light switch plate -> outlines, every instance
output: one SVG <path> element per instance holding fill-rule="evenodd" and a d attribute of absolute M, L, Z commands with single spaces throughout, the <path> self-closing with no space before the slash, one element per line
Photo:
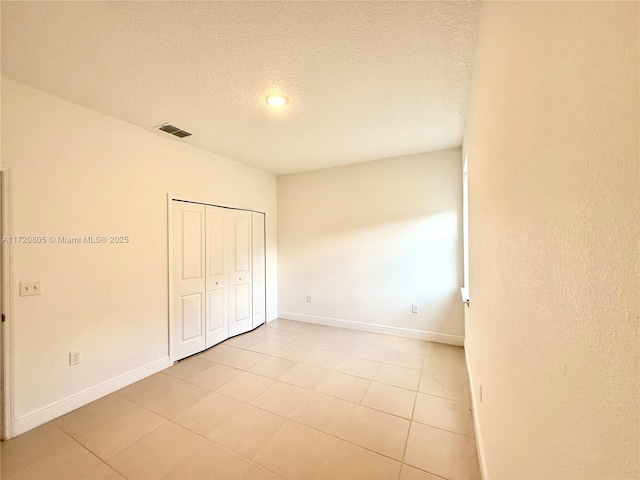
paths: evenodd
<path fill-rule="evenodd" d="M 20 296 L 24 296 L 41 295 L 41 281 L 30 281 L 28 282 L 20 282 Z"/>

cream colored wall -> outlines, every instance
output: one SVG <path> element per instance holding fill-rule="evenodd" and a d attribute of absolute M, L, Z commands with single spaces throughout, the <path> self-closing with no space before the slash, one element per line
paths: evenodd
<path fill-rule="evenodd" d="M 278 260 L 280 317 L 342 325 L 351 321 L 350 326 L 437 340 L 452 343 L 461 343 L 463 334 L 463 314 L 459 290 L 462 280 L 461 245 L 461 149 L 441 151 L 278 177 Z M 418 304 L 418 314 L 411 313 L 412 304 Z M 312 304 L 306 301 L 307 295 L 312 295 Z"/>
<path fill-rule="evenodd" d="M 485 2 L 482 9 L 464 147 L 469 156 L 471 303 L 466 315 L 466 346 L 486 479 L 587 479 L 638 478 L 639 424 L 638 338 L 639 302 L 639 85 L 639 4 L 635 2 Z M 479 403 L 479 382 L 483 384 L 483 403 Z"/>
<path fill-rule="evenodd" d="M 268 319 L 277 316 L 276 231 L 276 177 L 190 146 L 164 134 L 148 131 L 2 78 L 2 162 L 11 166 L 13 234 L 18 235 L 73 236 L 96 235 L 128 235 L 128 245 L 14 245 L 13 250 L 13 328 L 15 359 L 15 414 L 19 421 L 45 407 L 168 356 L 168 310 L 167 193 L 185 198 L 265 211 L 267 220 Z M 18 297 L 18 283 L 27 280 L 41 280 L 43 293 L 39 296 Z M 82 350 L 82 364 L 68 367 L 68 351 Z"/>

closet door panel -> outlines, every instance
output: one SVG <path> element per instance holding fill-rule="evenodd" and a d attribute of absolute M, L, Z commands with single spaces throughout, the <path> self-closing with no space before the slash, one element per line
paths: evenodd
<path fill-rule="evenodd" d="M 250 216 L 251 212 L 243 212 L 237 211 L 233 213 L 234 243 L 235 272 L 249 272 L 251 267 L 251 250 L 250 252 L 251 241 L 250 228 L 251 230 Z"/>
<path fill-rule="evenodd" d="M 225 231 L 227 227 L 226 216 L 226 209 L 206 205 L 206 303 L 207 307 L 206 314 L 206 349 L 224 340 L 229 337 L 228 324 L 228 279 L 226 274 L 229 262 L 226 260 Z"/>
<path fill-rule="evenodd" d="M 230 226 L 227 243 L 231 252 L 229 256 L 232 260 L 232 267 L 229 272 L 230 279 L 229 284 L 230 291 L 229 308 L 229 337 L 251 330 L 252 326 L 252 286 L 251 263 L 251 211 L 231 210 L 227 211 Z"/>
<path fill-rule="evenodd" d="M 180 331 L 181 335 L 180 342 L 186 342 L 201 337 L 203 333 L 200 320 L 203 316 L 202 306 L 203 302 L 203 297 L 202 293 L 195 293 L 190 295 L 182 295 L 180 299 L 181 303 L 180 308 Z"/>
<path fill-rule="evenodd" d="M 236 285 L 234 288 L 235 297 L 234 295 L 235 303 L 235 322 L 243 321 L 250 318 L 251 312 L 250 283 L 243 283 L 245 284 Z"/>
<path fill-rule="evenodd" d="M 220 288 L 208 291 L 207 303 L 209 322 L 209 326 L 207 330 L 207 335 L 214 335 L 222 329 L 227 328 L 227 319 L 225 315 L 227 311 L 226 304 L 224 300 L 224 288 Z M 225 340 L 229 334 L 223 335 Z"/>
<path fill-rule="evenodd" d="M 180 359 L 198 352 L 205 348 L 205 275 L 204 267 L 205 249 L 205 223 L 204 206 L 182 202 L 174 202 L 172 224 L 173 222 L 173 303 L 173 333 L 175 358 Z"/>

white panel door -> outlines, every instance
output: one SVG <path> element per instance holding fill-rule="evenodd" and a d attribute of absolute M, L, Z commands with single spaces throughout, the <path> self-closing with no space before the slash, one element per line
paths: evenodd
<path fill-rule="evenodd" d="M 205 345 L 205 209 L 203 205 L 180 202 L 173 202 L 173 326 L 173 344 L 174 359 L 178 360 L 203 350 Z"/>
<path fill-rule="evenodd" d="M 210 206 L 206 205 L 206 250 L 205 259 L 206 265 L 205 269 L 206 301 L 206 349 L 228 338 L 229 334 L 228 325 L 228 287 L 226 251 L 224 241 L 227 222 L 225 222 L 226 212 L 224 208 Z"/>
<path fill-rule="evenodd" d="M 228 257 L 230 261 L 229 276 L 229 336 L 232 336 L 252 330 L 252 286 L 251 257 L 252 253 L 251 244 L 251 211 L 227 209 L 228 228 L 227 233 Z"/>
<path fill-rule="evenodd" d="M 265 214 L 252 211 L 252 257 L 253 297 L 252 327 L 255 328 L 264 323 L 266 318 L 265 308 L 266 306 L 265 260 Z"/>

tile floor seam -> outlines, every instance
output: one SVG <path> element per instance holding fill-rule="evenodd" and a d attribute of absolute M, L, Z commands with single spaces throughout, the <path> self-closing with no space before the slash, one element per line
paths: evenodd
<path fill-rule="evenodd" d="M 320 430 L 315 427 L 303 424 L 296 420 L 290 419 L 290 421 L 297 424 L 314 430 L 318 432 L 335 438 L 339 441 L 342 441 L 349 444 L 368 451 L 399 463 L 403 463 L 402 461 L 388 455 L 372 449 L 366 446 L 361 445 L 352 441 L 336 435 Z"/>
<path fill-rule="evenodd" d="M 260 463 L 255 462 L 255 460 L 265 448 L 269 443 L 270 441 L 274 439 L 277 434 L 282 430 L 289 420 L 288 418 L 281 417 L 285 420 L 280 427 L 262 446 L 253 456 L 253 458 L 249 458 L 228 448 L 215 442 L 215 441 L 203 436 L 196 432 L 185 427 L 181 427 L 199 436 L 219 447 L 224 449 L 249 461 L 250 463 L 254 463 L 270 471 L 271 472 L 268 468 Z M 278 474 L 276 472 L 272 472 Z M 268 412 L 271 413 L 273 412 Z M 277 415 L 280 416 L 282 415 Z"/>
<path fill-rule="evenodd" d="M 115 471 L 121 476 L 127 480 L 129 480 L 129 477 L 128 477 L 121 471 L 113 465 L 108 462 L 105 462 L 105 464 Z M 115 458 L 114 456 L 113 458 Z"/>
<path fill-rule="evenodd" d="M 292 418 L 291 419 L 287 419 L 291 422 L 295 423 L 304 427 L 312 429 L 318 432 L 338 439 L 339 440 L 343 440 L 342 438 L 331 433 L 321 430 L 316 427 L 308 425 L 305 424 Z"/>
<path fill-rule="evenodd" d="M 152 410 L 146 406 L 133 400 L 127 398 L 120 395 L 124 399 L 136 404 L 141 408 L 142 408 L 154 415 L 156 415 L 166 420 L 162 424 L 157 427 L 158 428 L 163 425 L 167 422 L 171 422 L 174 423 L 172 419 L 168 417 L 161 413 L 156 412 Z M 201 399 L 196 402 L 190 406 L 185 409 L 186 412 L 192 406 L 200 402 L 203 399 Z M 212 393 L 216 393 L 205 388 L 206 387 L 200 387 L 210 391 Z M 189 384 L 194 385 L 187 381 L 184 382 Z M 203 398 L 204 400 L 210 393 Z M 182 412 L 175 416 L 179 416 Z M 118 392 L 113 392 L 115 393 L 119 395 Z M 198 384 L 194 386 L 199 386 Z M 167 393 L 166 391 L 162 393 Z"/>
<path fill-rule="evenodd" d="M 361 402 L 357 404 L 357 405 L 382 413 L 401 419 L 405 420 L 412 421 L 412 418 L 408 418 L 404 416 L 393 413 L 368 405 L 362 404 Z M 414 407 L 415 405 L 415 399 L 414 401 Z M 335 397 L 333 398 L 337 398 L 339 397 Z M 364 395 L 363 398 L 364 400 Z"/>
<path fill-rule="evenodd" d="M 123 399 L 131 402 L 135 404 L 140 407 L 147 409 L 149 412 L 150 410 L 135 400 L 130 399 L 124 396 L 119 392 L 122 390 L 117 390 L 119 391 L 113 392 L 113 393 Z"/>
<path fill-rule="evenodd" d="M 444 480 L 452 480 L 437 474 L 436 474 L 410 464 L 402 462 L 402 465 L 405 465 L 412 468 L 436 477 L 440 478 Z"/>
<path fill-rule="evenodd" d="M 409 466 L 409 467 L 425 472 L 429 474 L 445 480 L 454 480 L 449 477 L 444 477 L 435 473 L 424 469 L 414 465 L 407 463 L 405 464 Z"/>
<path fill-rule="evenodd" d="M 458 399 L 435 394 L 431 393 L 423 392 L 418 390 L 417 393 L 419 394 L 428 395 L 439 398 L 451 401 L 455 401 L 460 403 L 464 403 L 464 401 Z"/>
<path fill-rule="evenodd" d="M 96 458 L 101 464 L 108 465 L 106 461 L 101 458 L 97 455 L 91 450 L 77 439 L 56 425 L 55 426 L 71 437 L 73 441 L 68 442 L 61 446 L 44 455 L 16 470 L 11 473 L 13 474 L 7 474 L 7 478 L 25 469 L 43 459 L 48 457 L 62 449 L 67 447 L 70 443 L 74 443 L 84 450 L 90 455 Z"/>
<path fill-rule="evenodd" d="M 371 381 L 369 381 L 369 385 L 367 385 L 367 387 L 365 391 L 362 395 L 358 403 L 358 405 L 360 405 L 364 406 L 368 408 L 372 408 L 370 407 L 368 407 L 362 404 L 362 402 L 366 396 L 366 395 L 370 389 L 373 382 Z"/>
<path fill-rule="evenodd" d="M 253 461 L 252 459 L 245 456 L 239 453 L 234 451 L 223 445 L 219 444 L 203 435 L 186 427 L 171 421 L 169 422 L 182 429 L 187 431 L 192 434 L 211 444 L 224 450 L 227 452 L 240 457 L 252 463 Z"/>
<path fill-rule="evenodd" d="M 413 418 L 415 413 L 415 409 L 417 401 L 417 393 L 414 398 L 413 408 L 412 409 L 411 418 L 409 419 L 410 423 L 405 439 L 404 447 L 401 461 L 404 462 L 404 460 L 406 453 L 408 442 L 410 432 L 412 424 L 413 424 Z"/>
<path fill-rule="evenodd" d="M 75 438 L 70 435 L 65 431 L 58 426 L 59 425 L 54 424 L 54 426 L 66 435 L 70 437 L 69 441 L 47 453 L 45 455 L 35 459 L 16 469 L 7 474 L 6 473 L 0 476 L 1 479 L 5 476 L 9 476 L 18 472 L 24 469 L 40 460 L 45 457 L 53 453 L 58 451 L 73 442 L 79 443 Z M 2 442 L 6 442 L 6 440 L 2 440 Z M 83 448 L 85 447 L 80 444 Z M 0 469 L 0 474 L 2 473 Z"/>
<path fill-rule="evenodd" d="M 83 444 L 75 435 L 70 432 L 69 432 L 55 422 L 58 419 L 53 419 L 54 425 L 55 425 L 67 435 L 72 438 L 74 442 L 78 443 L 82 448 L 88 449 L 88 447 Z M 89 450 L 93 455 L 96 455 L 93 451 Z"/>
<path fill-rule="evenodd" d="M 408 441 L 412 426 L 413 426 L 413 418 L 415 414 L 415 408 L 417 401 L 419 392 L 420 384 L 422 380 L 422 376 L 424 368 L 424 360 L 421 365 L 420 373 L 420 377 L 418 383 L 416 391 L 416 395 L 414 399 L 414 403 L 411 417 L 410 422 L 409 429 L 407 430 L 407 434 L 405 439 L 405 443 L 402 458 L 403 464 L 406 455 L 406 451 L 408 446 Z"/>
<path fill-rule="evenodd" d="M 323 474 L 326 469 L 327 465 L 333 454 L 336 450 L 338 446 L 340 439 L 338 438 L 333 447 L 331 451 L 327 456 L 318 474 L 315 478 L 319 479 L 320 478 L 321 478 Z"/>
<path fill-rule="evenodd" d="M 434 372 L 426 371 L 428 372 L 424 372 L 430 374 L 449 377 L 454 378 L 458 380 L 468 380 L 468 378 L 467 377 L 463 377 L 452 375 L 445 374 Z"/>
<path fill-rule="evenodd" d="M 172 377 L 194 386 L 206 389 L 213 393 L 218 391 L 217 390 L 221 388 L 228 383 L 236 378 L 238 376 L 228 379 L 224 384 L 219 386 L 214 390 L 202 385 L 195 383 L 188 379 L 184 379 L 176 377 Z M 242 373 L 246 372 L 258 375 L 250 371 L 235 367 L 232 367 L 212 360 L 208 360 L 214 365 L 216 365 L 241 371 Z M 202 373 L 207 370 L 202 371 L 197 374 Z"/>
<path fill-rule="evenodd" d="M 270 437 L 254 455 L 253 458 L 250 459 L 240 454 L 233 452 L 237 455 L 239 455 L 243 458 L 248 459 L 251 463 L 255 463 L 266 469 L 270 471 L 267 467 L 254 461 L 264 449 L 270 442 L 284 427 L 288 422 L 290 420 L 285 418 L 285 420 L 275 433 Z M 208 440 L 217 445 L 219 445 L 212 440 Z M 272 473 L 276 473 L 278 475 L 277 473 L 272 471 Z"/>
<path fill-rule="evenodd" d="M 101 458 L 87 447 L 78 441 L 76 441 L 79 445 L 79 446 L 85 450 L 91 455 L 97 459 L 103 464 L 106 464 L 106 461 Z"/>
<path fill-rule="evenodd" d="M 169 422 L 170 422 L 170 420 L 166 420 L 166 421 L 157 426 L 129 445 L 128 445 L 124 448 L 120 450 L 107 459 L 102 461 L 106 463 L 114 458 L 125 450 L 142 440 L 144 438 L 151 434 L 164 425 Z M 89 447 L 82 446 L 88 449 L 88 448 Z M 80 443 L 79 440 L 78 443 Z M 114 468 L 116 467 L 111 467 Z"/>
<path fill-rule="evenodd" d="M 252 403 L 246 404 L 249 405 L 259 409 L 272 414 L 277 415 L 287 420 L 291 420 L 291 419 L 302 407 L 302 405 L 296 409 L 294 413 L 292 413 L 290 417 L 285 417 L 282 415 L 266 409 Z M 255 398 L 252 402 L 256 400 L 273 385 L 269 387 L 263 392 Z M 305 400 L 306 401 L 311 394 L 309 394 Z M 305 388 L 303 387 L 297 387 L 300 388 Z M 293 385 L 291 386 L 295 386 L 297 385 Z M 313 393 L 313 391 L 310 392 Z"/>
<path fill-rule="evenodd" d="M 417 388 L 415 389 L 411 389 L 393 384 L 379 381 L 378 380 L 370 379 L 371 383 L 376 383 L 401 389 L 407 391 L 416 393 L 420 393 Z"/>
<path fill-rule="evenodd" d="M 254 465 L 255 465 L 275 475 L 280 478 L 282 478 L 280 475 L 266 467 L 251 460 L 250 459 L 249 464 L 245 470 L 243 470 L 237 478 L 239 479 Z"/>
<path fill-rule="evenodd" d="M 462 437 L 474 440 L 475 442 L 475 438 L 476 437 L 463 434 L 434 425 L 422 422 L 415 420 L 411 420 L 412 424 L 414 422 L 419 424 L 425 426 L 456 435 Z"/>

